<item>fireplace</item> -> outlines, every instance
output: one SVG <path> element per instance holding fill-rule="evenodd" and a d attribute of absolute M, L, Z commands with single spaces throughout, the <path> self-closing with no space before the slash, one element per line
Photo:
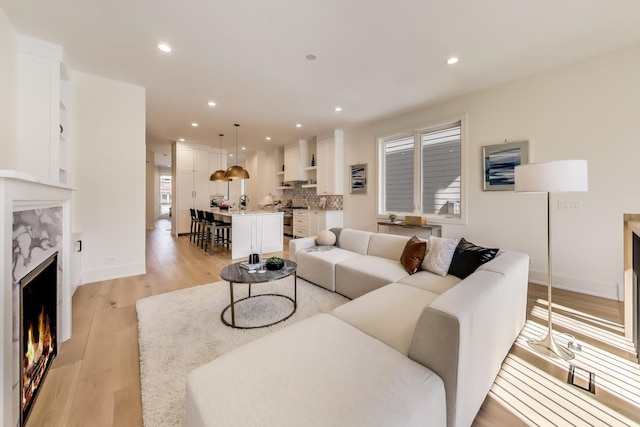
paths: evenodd
<path fill-rule="evenodd" d="M 20 376 L 20 425 L 24 425 L 37 396 L 46 375 L 57 353 L 57 296 L 58 264 L 56 252 L 40 264 L 20 281 L 20 349 L 21 353 Z"/>

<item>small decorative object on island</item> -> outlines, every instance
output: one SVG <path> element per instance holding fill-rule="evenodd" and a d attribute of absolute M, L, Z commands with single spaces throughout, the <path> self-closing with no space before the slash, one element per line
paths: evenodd
<path fill-rule="evenodd" d="M 395 221 L 397 217 L 398 216 L 394 213 L 389 213 L 388 218 L 391 222 L 395 222 Z"/>
<path fill-rule="evenodd" d="M 284 265 L 284 261 L 282 258 L 275 256 L 268 258 L 266 264 L 266 268 L 269 270 L 278 270 L 282 269 Z"/>
<path fill-rule="evenodd" d="M 312 167 L 316 166 L 315 159 L 315 155 L 313 154 L 312 153 L 311 166 Z"/>

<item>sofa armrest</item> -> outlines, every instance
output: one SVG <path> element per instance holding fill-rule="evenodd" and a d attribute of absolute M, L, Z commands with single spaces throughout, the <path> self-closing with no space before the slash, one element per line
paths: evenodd
<path fill-rule="evenodd" d="M 424 309 L 418 321 L 412 340 L 409 357 L 436 372 L 444 380 L 447 399 L 447 418 L 449 427 L 470 426 L 498 374 L 504 359 L 525 323 L 527 297 L 529 256 L 515 252 L 501 253 L 500 265 L 495 268 L 479 270 L 441 295 L 428 307 Z"/>
<path fill-rule="evenodd" d="M 291 239 L 289 243 L 289 260 L 296 262 L 296 254 L 298 251 L 310 248 L 316 246 L 316 239 L 315 235 L 310 237 L 306 237 L 297 239 Z"/>

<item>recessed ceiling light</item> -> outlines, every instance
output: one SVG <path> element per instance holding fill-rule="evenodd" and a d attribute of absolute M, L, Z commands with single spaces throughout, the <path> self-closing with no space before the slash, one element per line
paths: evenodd
<path fill-rule="evenodd" d="M 339 106 L 336 106 L 334 109 L 335 112 L 341 112 L 342 110 L 343 109 Z"/>
<path fill-rule="evenodd" d="M 181 142 L 184 142 L 186 140 L 183 138 L 179 138 L 180 143 Z"/>
<path fill-rule="evenodd" d="M 453 65 L 459 62 L 459 59 L 456 57 L 451 57 L 447 59 L 446 63 L 449 65 Z"/>
<path fill-rule="evenodd" d="M 314 61 L 316 58 L 317 57 L 313 54 L 307 54 L 306 57 L 306 59 L 310 61 Z"/>
<path fill-rule="evenodd" d="M 264 138 L 269 141 L 270 139 L 271 141 L 271 137 L 266 136 L 268 137 Z"/>
<path fill-rule="evenodd" d="M 193 127 L 198 127 L 198 123 L 194 122 L 191 124 Z"/>
<path fill-rule="evenodd" d="M 160 50 L 163 52 L 168 53 L 172 52 L 172 50 L 171 46 L 165 43 L 159 43 L 157 46 L 159 50 Z"/>
<path fill-rule="evenodd" d="M 297 124 L 296 125 L 297 128 L 301 128 L 302 126 L 303 125 L 299 123 Z"/>
<path fill-rule="evenodd" d="M 210 101 L 206 104 L 211 107 L 215 107 L 216 105 L 217 104 L 213 101 Z"/>
<path fill-rule="evenodd" d="M 241 147 L 242 150 L 246 150 L 246 147 Z"/>
<path fill-rule="evenodd" d="M 229 154 L 229 157 L 233 157 L 233 154 Z"/>

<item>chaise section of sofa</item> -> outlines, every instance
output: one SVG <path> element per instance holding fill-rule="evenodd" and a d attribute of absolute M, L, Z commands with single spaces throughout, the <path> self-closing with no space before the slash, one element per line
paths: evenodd
<path fill-rule="evenodd" d="M 446 426 L 445 394 L 442 380 L 430 370 L 336 317 L 326 314 L 320 314 L 258 339 L 192 371 L 187 380 L 186 427 L 225 426 L 389 426 Z"/>

